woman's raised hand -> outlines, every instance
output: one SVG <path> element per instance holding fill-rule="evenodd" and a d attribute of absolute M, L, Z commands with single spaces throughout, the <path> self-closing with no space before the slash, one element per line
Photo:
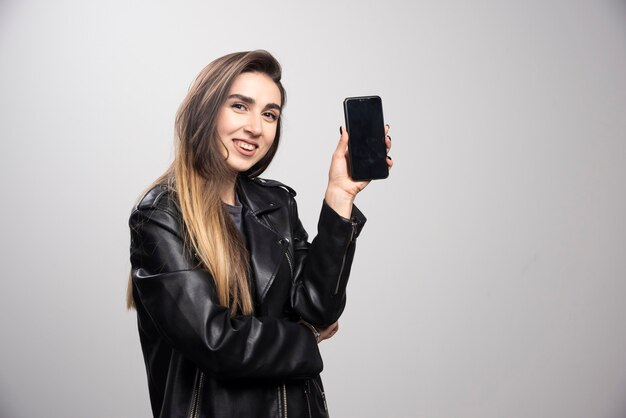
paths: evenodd
<path fill-rule="evenodd" d="M 344 128 L 340 128 L 341 135 L 337 147 L 334 152 L 332 158 L 329 173 L 329 180 L 325 195 L 325 200 L 327 204 L 341 216 L 349 219 L 351 216 L 352 205 L 357 194 L 369 184 L 369 181 L 355 181 L 350 178 L 348 167 L 348 134 Z M 385 142 L 388 154 L 391 147 L 391 139 L 388 133 L 389 129 L 389 125 L 385 125 Z M 394 163 L 388 155 L 387 162 L 390 169 Z"/>

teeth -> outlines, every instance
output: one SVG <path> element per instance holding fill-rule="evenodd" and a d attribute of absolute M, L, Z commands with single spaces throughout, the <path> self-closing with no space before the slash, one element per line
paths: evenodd
<path fill-rule="evenodd" d="M 254 145 L 241 141 L 237 141 L 238 146 L 246 150 L 252 151 L 253 150 L 256 148 Z"/>

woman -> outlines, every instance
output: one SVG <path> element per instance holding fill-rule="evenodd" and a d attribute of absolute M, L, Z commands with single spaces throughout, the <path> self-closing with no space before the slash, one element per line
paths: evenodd
<path fill-rule="evenodd" d="M 326 417 L 327 411 L 321 379 L 322 362 L 317 344 L 335 334 L 345 303 L 345 290 L 357 237 L 366 219 L 353 204 L 356 194 L 368 184 L 351 180 L 347 174 L 346 153 L 348 137 L 344 131 L 333 156 L 316 238 L 310 243 L 298 216 L 293 190 L 281 183 L 256 177 L 270 164 L 279 143 L 281 112 L 285 103 L 280 64 L 265 50 L 226 55 L 212 62 L 199 74 L 177 113 L 176 130 L 178 144 L 174 162 L 137 204 L 131 215 L 131 279 L 128 303 L 137 309 L 140 338 L 146 366 L 152 410 L 155 417 Z"/>

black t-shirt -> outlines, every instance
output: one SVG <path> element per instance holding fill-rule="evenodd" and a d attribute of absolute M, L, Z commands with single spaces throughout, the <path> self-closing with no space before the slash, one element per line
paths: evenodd
<path fill-rule="evenodd" d="M 246 235 L 244 228 L 244 209 L 237 197 L 236 199 L 235 206 L 230 205 L 224 203 L 224 205 L 237 230 L 238 230 L 246 248 L 248 247 Z M 253 280 L 249 275 L 249 284 L 251 287 L 252 295 L 256 294 L 255 290 L 256 286 L 255 280 Z"/>
<path fill-rule="evenodd" d="M 239 201 L 237 201 L 235 206 L 230 205 L 225 203 L 224 205 L 232 220 L 236 228 L 239 232 L 245 243 L 245 233 L 243 227 L 243 207 Z"/>

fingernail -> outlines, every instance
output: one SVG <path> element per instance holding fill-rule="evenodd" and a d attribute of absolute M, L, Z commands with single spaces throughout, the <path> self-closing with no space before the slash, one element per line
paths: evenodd
<path fill-rule="evenodd" d="M 391 142 L 391 136 L 390 135 L 386 135 L 386 136 Z"/>
<path fill-rule="evenodd" d="M 342 134 L 342 128 L 340 125 L 339 129 L 341 136 Z"/>

